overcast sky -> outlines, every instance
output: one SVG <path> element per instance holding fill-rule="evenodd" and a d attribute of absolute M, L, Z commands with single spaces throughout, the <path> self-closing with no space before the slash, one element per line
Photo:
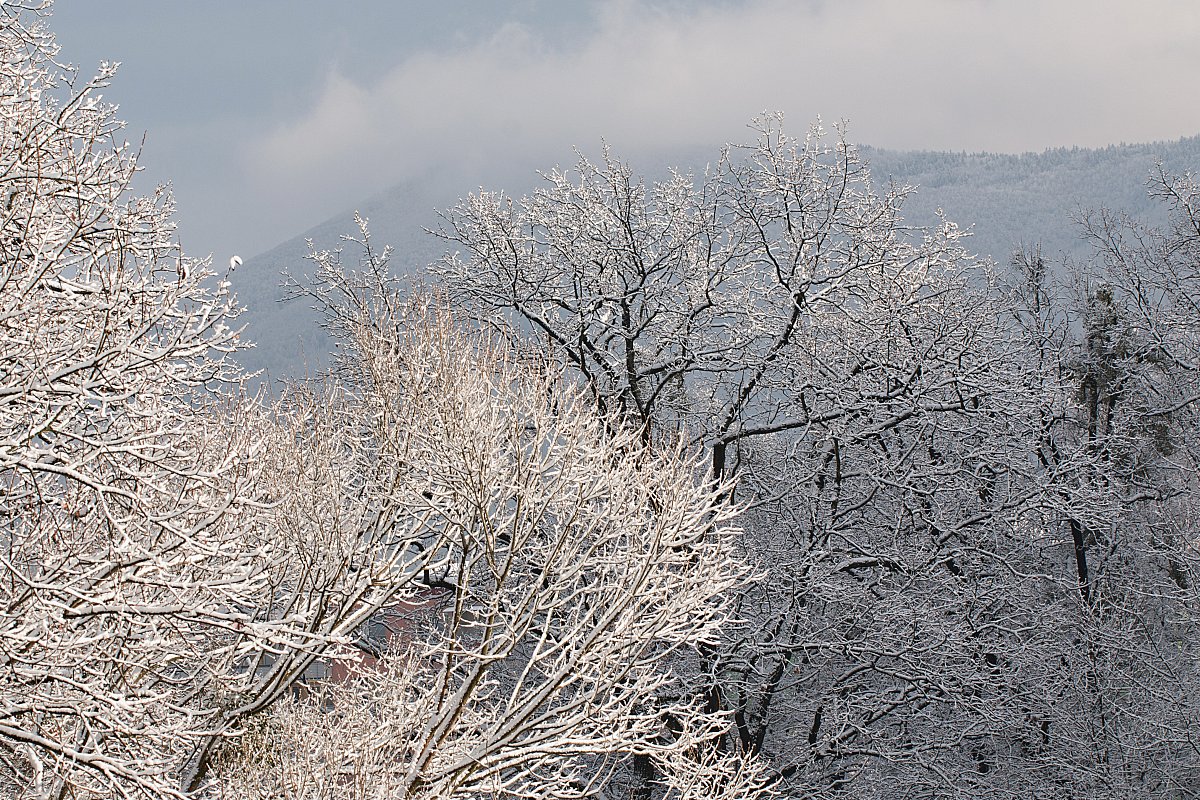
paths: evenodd
<path fill-rule="evenodd" d="M 602 137 L 635 163 L 673 152 L 747 139 L 745 125 L 756 112 L 781 109 L 796 132 L 820 116 L 828 123 L 846 118 L 852 140 L 882 147 L 1012 152 L 1171 139 L 1199 134 L 1200 4 L 1197 0 L 877 0 L 356 0 L 352 3 L 304 0 L 57 0 L 51 27 L 58 35 L 62 58 L 90 72 L 104 58 L 124 64 L 105 98 L 120 105 L 130 141 L 146 140 L 143 157 L 148 179 L 173 182 L 180 208 L 182 241 L 192 255 L 254 255 L 408 177 L 451 163 L 460 166 L 464 193 L 504 168 L 530 171 L 569 161 L 573 144 L 594 153 Z"/>

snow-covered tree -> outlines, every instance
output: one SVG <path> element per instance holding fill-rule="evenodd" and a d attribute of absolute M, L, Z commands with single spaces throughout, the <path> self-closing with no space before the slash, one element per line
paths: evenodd
<path fill-rule="evenodd" d="M 372 798 L 600 797 L 642 760 L 653 763 L 664 798 L 751 797 L 764 793 L 767 776 L 756 762 L 731 753 L 716 757 L 706 744 L 726 733 L 730 722 L 668 668 L 716 642 L 731 613 L 725 596 L 748 577 L 736 551 L 731 508 L 713 502 L 716 494 L 676 452 L 652 453 L 630 431 L 611 436 L 591 406 L 544 362 L 524 360 L 493 338 L 465 333 L 433 302 L 403 300 L 385 276 L 387 252 L 375 253 L 364 238 L 366 269 L 344 274 L 336 251 L 314 254 L 319 270 L 311 291 L 341 343 L 334 373 L 314 395 L 291 456 L 299 467 L 271 469 L 295 489 L 277 512 L 287 534 L 311 543 L 312 563 L 304 565 L 304 578 L 334 571 L 370 538 L 380 549 L 358 566 L 380 583 L 401 586 L 389 601 L 399 625 L 388 646 L 313 697 L 277 704 L 247 734 L 223 747 L 213 769 L 221 797 Z"/>
<path fill-rule="evenodd" d="M 249 621 L 241 611 L 261 601 L 263 552 L 245 544 L 241 531 L 259 512 L 254 489 L 264 453 L 249 424 L 258 413 L 250 400 L 235 393 L 212 393 L 237 377 L 224 356 L 236 346 L 233 299 L 205 262 L 186 258 L 174 242 L 170 195 L 134 196 L 128 191 L 136 170 L 135 153 L 122 139 L 122 126 L 99 94 L 114 72 L 110 65 L 86 82 L 60 66 L 41 15 L 7 3 L 0 12 L 0 793 L 13 797 L 170 796 L 190 742 L 220 727 L 221 675 L 235 659 L 238 645 L 256 636 L 238 627 Z"/>
<path fill-rule="evenodd" d="M 1072 285 L 1056 290 L 1061 298 L 1073 290 L 1074 301 L 1055 300 L 1054 284 L 1038 256 L 1020 259 L 1033 287 L 1025 292 L 1023 322 L 1045 381 L 1041 431 L 1035 451 L 1044 483 L 1054 489 L 1047 498 L 1047 529 L 1061 544 L 1057 555 L 1046 553 L 1058 587 L 1049 599 L 1059 610 L 1042 622 L 1049 668 L 1040 670 L 1040 688 L 1028 704 L 1037 708 L 1043 735 L 1029 769 L 1046 797 L 1056 790 L 1087 797 L 1189 797 L 1200 774 L 1196 747 L 1200 674 L 1195 644 L 1200 622 L 1200 599 L 1196 585 L 1197 450 L 1200 352 L 1197 273 L 1200 233 L 1196 183 L 1190 175 L 1172 176 L 1159 169 L 1150 182 L 1151 194 L 1165 200 L 1170 220 L 1165 228 L 1153 228 L 1106 210 L 1085 215 L 1082 229 L 1094 247 L 1091 261 L 1074 265 Z"/>
<path fill-rule="evenodd" d="M 1049 490 L 1030 455 L 1039 432 L 1039 378 L 987 266 L 970 258 L 954 225 L 914 231 L 900 217 L 908 187 L 878 187 L 844 134 L 830 144 L 818 127 L 795 141 L 770 116 L 757 121 L 757 141 L 729 149 L 701 176 L 680 173 L 649 186 L 607 152 L 598 165 L 582 158 L 574 172 L 551 171 L 541 189 L 518 201 L 488 192 L 468 197 L 447 213 L 440 234 L 455 250 L 437 268 L 455 298 L 483 318 L 503 320 L 569 367 L 602 413 L 615 413 L 652 445 L 705 451 L 710 479 L 738 478 L 737 498 L 750 504 L 742 547 L 767 576 L 739 593 L 738 613 L 748 623 L 704 656 L 710 708 L 731 710 L 737 727 L 725 746 L 762 754 L 772 762 L 783 787 L 803 796 L 936 796 L 949 792 L 986 793 L 1021 773 L 1021 748 L 1037 745 L 1039 718 L 1019 697 L 1038 685 L 1012 667 L 1044 662 L 1043 641 L 1027 635 L 1045 622 L 1045 564 L 1059 556 L 1042 523 Z"/>
<path fill-rule="evenodd" d="M 99 97 L 114 71 L 107 65 L 89 82 L 60 66 L 39 10 L 5 3 L 0 20 L 0 519 L 0 794 L 21 798 L 183 796 L 203 785 L 214 745 L 283 695 L 324 650 L 341 640 L 392 590 L 360 567 L 376 553 L 371 542 L 355 542 L 354 557 L 311 580 L 296 580 L 313 543 L 289 538 L 279 522 L 292 488 L 269 472 L 287 453 L 278 443 L 301 424 L 302 410 L 270 411 L 240 390 L 240 374 L 227 357 L 239 345 L 230 286 L 204 262 L 182 255 L 175 241 L 171 197 L 164 191 L 142 198 L 129 190 L 138 166 L 112 107 Z"/>
<path fill-rule="evenodd" d="M 296 796 L 289 770 L 302 769 L 321 798 L 354 788 L 350 776 L 370 774 L 370 798 L 391 784 L 401 796 L 476 796 L 483 790 L 570 797 L 645 760 L 676 796 L 756 796 L 764 790 L 761 766 L 738 754 L 716 756 L 699 746 L 728 728 L 666 665 L 713 641 L 729 613 L 723 594 L 747 577 L 732 549 L 731 515 L 673 454 L 647 452 L 634 437 L 614 438 L 551 373 L 512 363 L 493 343 L 457 333 L 444 315 L 405 312 L 378 272 L 364 285 L 329 280 L 325 307 L 347 350 L 337 379 L 293 388 L 275 405 L 246 395 L 230 355 L 239 345 L 229 283 L 176 246 L 169 193 L 140 198 L 129 190 L 138 166 L 113 110 L 98 95 L 114 73 L 107 65 L 89 82 L 59 64 L 40 9 L 5 3 L 0 24 L 0 795 L 20 799 Z M 367 670 L 355 642 L 382 617 L 408 631 L 376 670 Z M 341 670 L 358 677 L 327 689 L 334 708 L 302 704 L 315 679 Z M 297 746 L 298 724 L 325 720 Z M 239 754 L 271 755 L 249 767 Z M 371 732 L 352 743 L 345 731 Z"/>

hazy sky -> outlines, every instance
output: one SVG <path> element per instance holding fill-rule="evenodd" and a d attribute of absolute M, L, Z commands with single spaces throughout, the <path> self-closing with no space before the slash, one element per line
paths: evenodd
<path fill-rule="evenodd" d="M 448 164 L 459 164 L 465 193 L 498 171 L 543 169 L 569 160 L 572 144 L 594 153 L 602 137 L 635 163 L 663 153 L 745 140 L 747 120 L 762 110 L 783 110 L 797 132 L 820 116 L 828 123 L 846 118 L 852 140 L 890 148 L 1020 151 L 1171 139 L 1200 133 L 1196 83 L 1200 70 L 1200 1 L 1188 0 L 518 0 L 356 0 L 352 2 L 297 0 L 57 0 L 51 27 L 58 33 L 62 58 L 90 72 L 102 58 L 124 63 L 106 98 L 120 105 L 131 142 L 147 137 L 142 159 L 151 181 L 173 180 L 180 209 L 182 241 L 193 255 L 255 255 L 407 177 Z"/>

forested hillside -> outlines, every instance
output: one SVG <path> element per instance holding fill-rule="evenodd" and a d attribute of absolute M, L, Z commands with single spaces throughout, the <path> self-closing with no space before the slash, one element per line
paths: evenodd
<path fill-rule="evenodd" d="M 716 150 L 703 173 L 640 171 L 611 152 L 547 171 L 523 192 L 478 189 L 443 202 L 420 182 L 374 201 L 346 239 L 324 228 L 304 260 L 294 243 L 238 270 L 181 252 L 170 193 L 135 194 L 138 152 L 124 143 L 115 107 L 101 101 L 114 67 L 88 80 L 63 67 L 41 8 L 0 7 L 0 796 L 6 800 L 740 800 L 1191 799 L 1200 780 L 1200 184 L 1192 173 L 1147 165 L 1145 221 L 1103 208 L 1078 217 L 1084 243 L 1069 270 L 1030 247 L 995 270 L 967 230 L 945 219 L 914 227 L 911 188 L 873 179 L 865 155 L 838 131 L 787 129 L 780 114 L 753 118 L 748 140 Z M 329 338 L 324 369 L 261 392 L 243 368 L 242 302 L 262 303 L 271 259 L 296 274 L 289 290 L 317 319 Z M 914 155 L 896 162 L 933 177 L 950 163 L 981 185 L 1075 187 L 1085 162 L 1133 170 L 1144 148 L 1015 158 Z M 299 315 L 266 354 L 294 360 Z M 231 280 L 249 274 L 260 285 L 236 299 Z"/>
<path fill-rule="evenodd" d="M 1004 263 L 1017 248 L 1041 243 L 1044 254 L 1053 259 L 1086 257 L 1089 248 L 1078 225 L 1073 224 L 1083 211 L 1105 209 L 1124 212 L 1144 222 L 1156 221 L 1160 207 L 1148 196 L 1148 181 L 1156 164 L 1161 162 L 1169 171 L 1180 172 L 1200 165 L 1200 135 L 1173 142 L 1112 146 L 1102 149 L 1065 148 L 1019 155 L 972 153 L 898 152 L 865 147 L 863 152 L 878 180 L 892 179 L 919 187 L 905 205 L 906 218 L 917 224 L 931 224 L 938 208 L 974 235 L 968 247 Z"/>

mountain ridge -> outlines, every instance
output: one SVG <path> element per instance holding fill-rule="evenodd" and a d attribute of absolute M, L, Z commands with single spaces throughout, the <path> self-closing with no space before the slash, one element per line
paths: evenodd
<path fill-rule="evenodd" d="M 1159 204 L 1147 195 L 1146 182 L 1157 162 L 1173 173 L 1200 169 L 1200 135 L 1170 141 L 1110 145 L 1100 148 L 1061 147 L 1017 154 L 885 149 L 859 145 L 877 184 L 891 181 L 916 187 L 902 208 L 907 223 L 919 227 L 936 224 L 938 210 L 972 234 L 967 246 L 977 253 L 1005 264 L 1018 247 L 1040 244 L 1045 255 L 1057 261 L 1086 257 L 1087 250 L 1072 219 L 1087 209 L 1104 208 L 1124 212 L 1144 222 L 1157 223 L 1163 218 Z M 318 250 L 339 247 L 343 235 L 358 235 L 351 212 L 336 215 L 248 260 L 233 280 L 240 301 L 247 306 L 247 335 L 257 346 L 240 357 L 244 365 L 272 377 L 301 376 L 324 366 L 332 344 L 319 328 L 317 314 L 299 300 L 281 304 L 284 291 L 279 284 L 284 270 L 298 276 L 305 274 L 309 239 Z M 371 221 L 372 241 L 379 246 L 390 244 L 396 250 L 392 265 L 396 272 L 417 277 L 444 252 L 442 243 L 425 231 L 438 225 L 438 213 L 481 184 L 518 197 L 532 190 L 540 180 L 536 172 L 498 168 L 484 180 L 471 181 L 459 170 L 435 167 L 361 202 L 357 210 Z M 660 164 L 703 164 L 691 148 L 685 155 L 659 159 Z M 640 169 L 641 174 L 651 176 L 663 172 L 662 166 Z M 357 255 L 347 250 L 347 265 L 351 266 Z"/>

